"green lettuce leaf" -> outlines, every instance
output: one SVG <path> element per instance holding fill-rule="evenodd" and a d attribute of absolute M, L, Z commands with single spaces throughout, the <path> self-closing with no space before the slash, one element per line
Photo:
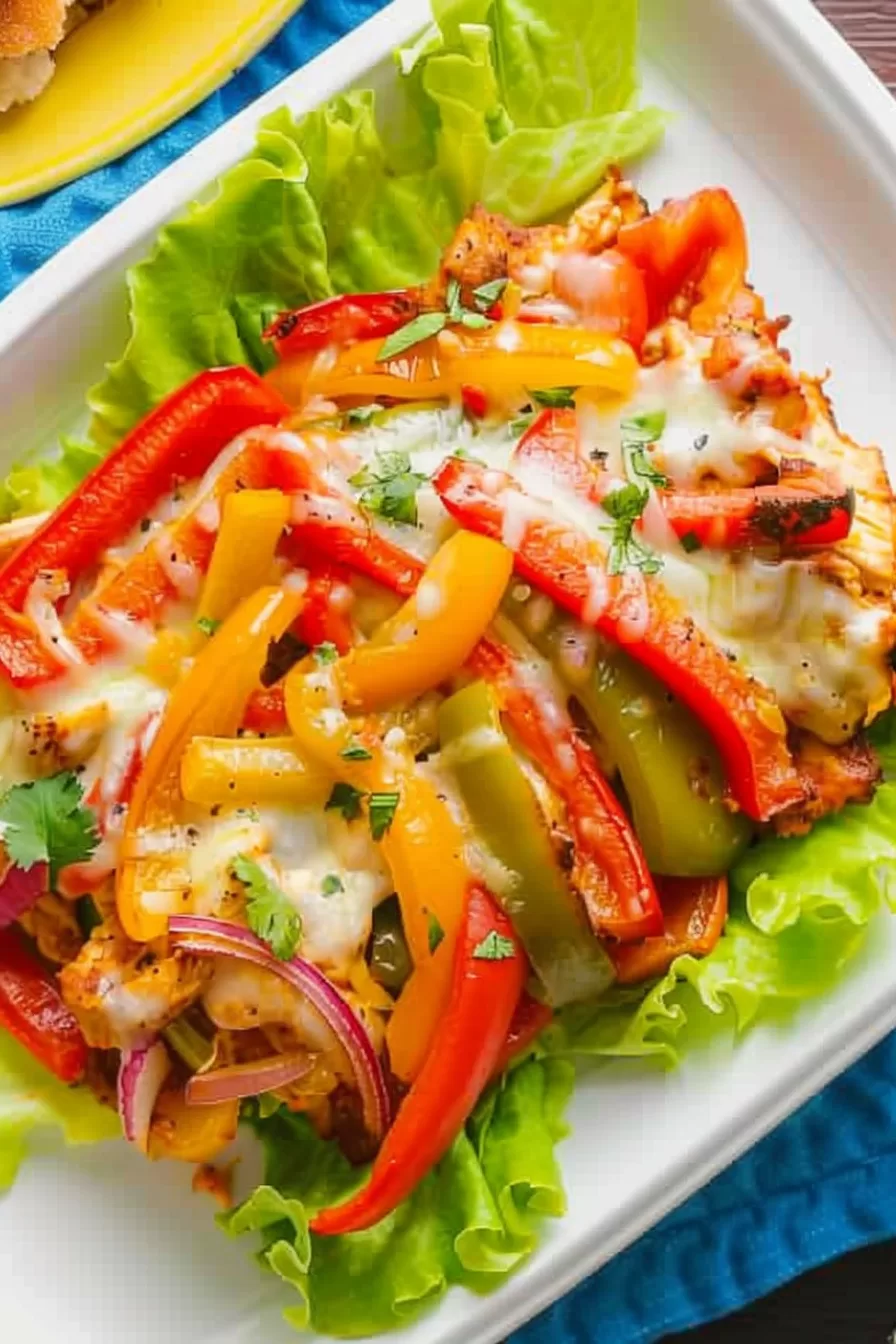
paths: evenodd
<path fill-rule="evenodd" d="M 343 1337 L 359 1337 L 409 1323 L 455 1283 L 482 1293 L 502 1282 L 533 1251 L 543 1217 L 563 1215 L 565 1203 L 554 1147 L 566 1132 L 562 1117 L 573 1083 L 573 1066 L 560 1058 L 524 1062 L 488 1093 L 441 1164 L 395 1212 L 370 1230 L 336 1238 L 317 1238 L 307 1230 L 309 1220 L 319 1209 L 348 1197 L 366 1179 L 366 1170 L 350 1167 L 336 1145 L 319 1139 L 306 1118 L 283 1111 L 254 1123 L 265 1150 L 265 1182 L 243 1204 L 218 1220 L 232 1236 L 258 1231 L 262 1239 L 261 1260 L 297 1292 L 300 1302 L 285 1313 L 293 1325 Z"/>
<path fill-rule="evenodd" d="M 343 94 L 296 122 L 285 109 L 265 119 L 253 155 L 223 176 L 215 192 L 162 231 L 152 254 L 129 273 L 131 333 L 127 348 L 89 395 L 93 438 L 107 449 L 160 399 L 202 368 L 233 361 L 264 369 L 269 357 L 259 335 L 274 313 L 338 292 L 399 287 L 428 279 L 460 218 L 477 199 L 525 224 L 547 219 L 572 206 L 599 184 L 610 161 L 635 158 L 661 138 L 667 117 L 656 109 L 635 110 L 635 0 L 495 0 L 456 0 L 435 5 L 436 22 L 413 46 L 399 53 L 399 108 L 381 121 L 372 91 Z"/>
<path fill-rule="evenodd" d="M 94 445 L 63 437 L 57 454 L 50 458 L 32 463 L 19 463 L 14 466 L 0 487 L 0 523 L 15 517 L 38 513 L 56 508 L 102 458 L 103 452 Z"/>
<path fill-rule="evenodd" d="M 548 1053 L 636 1058 L 652 1057 L 673 1067 L 686 1047 L 722 1026 L 741 1031 L 761 1015 L 769 1015 L 830 990 L 862 946 L 875 916 L 885 907 L 896 908 L 896 784 L 885 783 L 868 806 L 853 805 L 818 822 L 809 835 L 787 839 L 769 837 L 749 850 L 731 874 L 732 912 L 721 940 L 708 958 L 682 957 L 640 1000 L 634 991 L 615 991 L 599 1006 L 575 1006 L 548 1030 L 542 1045 Z"/>
<path fill-rule="evenodd" d="M 49 1127 L 60 1129 L 66 1141 L 71 1144 L 87 1143 L 120 1136 L 120 1125 L 115 1111 L 100 1105 L 86 1087 L 70 1087 L 60 1082 L 32 1058 L 30 1054 L 11 1037 L 0 1030 L 0 1191 L 11 1184 L 27 1151 L 28 1138 L 36 1130 Z"/>

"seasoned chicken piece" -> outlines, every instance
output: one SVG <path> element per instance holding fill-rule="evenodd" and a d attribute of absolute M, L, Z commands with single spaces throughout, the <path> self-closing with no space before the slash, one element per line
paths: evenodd
<path fill-rule="evenodd" d="M 631 183 L 621 178 L 618 170 L 611 169 L 604 184 L 572 216 L 567 227 L 553 224 L 525 227 L 515 225 L 501 215 L 492 214 L 478 204 L 461 224 L 443 257 L 441 271 L 436 283 L 439 297 L 450 278 L 459 281 L 466 297 L 478 286 L 497 279 L 508 278 L 519 285 L 524 295 L 548 295 L 554 292 L 557 261 L 561 255 L 573 252 L 593 254 L 612 246 L 622 225 L 633 222 L 643 216 L 647 207 Z"/>
<path fill-rule="evenodd" d="M 84 942 L 84 936 L 78 924 L 72 903 L 53 893 L 46 892 L 30 910 L 20 917 L 19 922 L 35 940 L 42 956 L 51 962 L 62 965 L 72 961 L 78 954 Z"/>
<path fill-rule="evenodd" d="M 110 919 L 96 929 L 75 960 L 60 972 L 60 986 L 64 1000 L 77 1016 L 88 1043 L 99 1048 L 125 1047 L 141 1035 L 158 1032 L 198 998 L 211 974 L 209 962 L 181 955 L 162 956 L 150 945 L 135 944 L 128 940 L 115 919 Z"/>
<path fill-rule="evenodd" d="M 881 776 L 880 766 L 872 747 L 860 736 L 839 747 L 831 747 L 809 733 L 795 733 L 791 744 L 796 766 L 807 789 L 806 801 L 776 816 L 774 820 L 775 829 L 782 835 L 806 834 L 821 816 L 838 811 L 848 803 L 868 803 Z"/>

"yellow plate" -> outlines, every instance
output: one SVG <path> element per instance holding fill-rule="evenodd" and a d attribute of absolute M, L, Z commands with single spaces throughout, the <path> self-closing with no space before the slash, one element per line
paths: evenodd
<path fill-rule="evenodd" d="M 110 7 L 95 15 L 60 46 L 54 81 L 35 102 L 0 115 L 0 205 L 20 201 L 64 183 L 134 147 L 192 107 L 254 55 L 301 4 L 303 0 L 116 0 Z"/>

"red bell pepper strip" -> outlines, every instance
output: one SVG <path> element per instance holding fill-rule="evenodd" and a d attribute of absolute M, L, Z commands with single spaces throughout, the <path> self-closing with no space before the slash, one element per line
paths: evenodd
<path fill-rule="evenodd" d="M 562 254 L 554 274 L 554 287 L 556 294 L 577 312 L 581 321 L 590 328 L 618 336 L 639 352 L 648 329 L 648 301 L 644 278 L 640 270 L 628 256 L 616 248 L 610 248 L 594 255 L 572 251 Z M 538 300 L 534 300 L 535 315 L 523 305 L 519 314 L 519 321 L 537 320 Z"/>
<path fill-rule="evenodd" d="M 723 932 L 728 910 L 728 884 L 726 876 L 714 878 L 658 878 L 666 929 L 661 937 L 649 938 L 642 943 L 607 947 L 621 984 L 632 984 L 664 975 L 675 959 L 681 955 L 707 956 L 712 950 Z"/>
<path fill-rule="evenodd" d="M 598 768 L 590 749 L 579 737 L 564 707 L 552 699 L 547 713 L 544 687 L 532 687 L 511 650 L 493 637 L 484 638 L 468 660 L 472 671 L 498 687 L 503 711 L 515 733 L 564 804 L 574 836 L 573 882 L 581 893 L 593 928 L 602 934 L 622 940 L 643 938 L 662 931 L 662 914 L 640 844 L 618 799 Z M 404 596 L 414 591 L 425 568 L 420 561 L 378 535 L 350 500 L 317 482 L 329 495 L 302 495 L 304 520 L 297 528 L 299 543 L 310 544 Z M 250 710 L 247 727 L 257 722 L 255 705 Z"/>
<path fill-rule="evenodd" d="M 651 326 L 665 318 L 675 297 L 684 297 L 687 286 L 695 286 L 697 301 L 690 312 L 690 325 L 697 331 L 713 331 L 729 316 L 748 318 L 762 316 L 763 305 L 747 286 L 748 249 L 744 221 L 734 200 L 725 189 L 707 189 L 682 200 L 668 201 L 660 210 L 636 222 L 621 226 L 615 248 L 633 261 L 645 277 Z"/>
<path fill-rule="evenodd" d="M 608 575 L 605 549 L 599 541 L 553 517 L 550 508 L 526 494 L 511 476 L 453 457 L 436 472 L 434 487 L 451 515 L 464 527 L 512 544 L 518 573 L 578 618 L 625 648 L 635 659 L 650 670 L 702 720 L 718 745 L 735 803 L 754 820 L 765 820 L 802 798 L 804 790 L 788 750 L 785 721 L 771 693 L 726 657 L 699 629 L 679 601 L 668 593 L 657 579 L 632 568 L 617 576 Z"/>
<path fill-rule="evenodd" d="M 524 987 L 528 966 L 507 914 L 485 889 L 474 885 L 468 891 L 465 914 L 455 953 L 450 1003 L 438 1026 L 427 1060 L 407 1095 L 373 1165 L 369 1183 L 344 1204 L 321 1211 L 309 1224 L 316 1235 L 338 1235 L 371 1227 L 390 1213 L 409 1195 L 446 1152 L 463 1127 L 502 1056 L 511 1022 Z"/>
<path fill-rule="evenodd" d="M 499 1078 L 516 1058 L 524 1053 L 547 1027 L 553 1019 L 553 1010 L 524 991 L 515 1011 L 501 1052 L 492 1075 L 493 1079 Z"/>
<path fill-rule="evenodd" d="M 798 475 L 774 485 L 697 492 L 658 489 L 656 497 L 673 531 L 694 549 L 707 548 L 733 550 L 776 547 L 783 555 L 838 543 L 848 536 L 854 515 L 855 499 L 853 490 L 840 490 L 815 471 L 811 477 Z M 515 460 L 545 469 L 556 482 L 581 497 L 599 504 L 620 482 L 609 473 L 594 466 L 581 451 L 577 415 L 571 408 L 545 409 L 524 434 L 514 452 Z"/>
<path fill-rule="evenodd" d="M 64 1003 L 57 989 L 52 976 L 26 947 L 12 929 L 0 930 L 0 1026 L 22 1044 L 28 1052 L 64 1083 L 74 1083 L 82 1077 L 87 1064 L 88 1048 L 75 1017 Z"/>
<path fill-rule="evenodd" d="M 344 344 L 366 339 L 384 338 L 417 316 L 421 309 L 422 292 L 418 287 L 387 292 L 335 296 L 281 315 L 265 330 L 262 338 L 273 343 L 278 354 L 282 358 L 319 351 L 331 345 Z"/>
<path fill-rule="evenodd" d="M 591 749 L 577 733 L 564 705 L 558 703 L 545 686 L 527 681 L 510 649 L 488 636 L 482 640 L 468 662 L 471 669 L 496 687 L 501 708 L 516 737 L 563 803 L 574 839 L 572 882 L 581 895 L 591 924 L 597 934 L 627 942 L 663 932 L 663 915 L 652 878 L 632 825 L 608 781 L 599 769 Z"/>
<path fill-rule="evenodd" d="M 776 548 L 783 554 L 836 545 L 848 537 L 855 513 L 855 495 L 852 489 L 836 491 L 820 481 L 816 487 L 782 484 L 700 493 L 661 493 L 659 498 L 670 525 L 687 546 L 718 549 Z"/>
<path fill-rule="evenodd" d="M 64 571 L 71 582 L 99 562 L 103 551 L 129 534 L 151 507 L 180 481 L 201 475 L 227 443 L 252 425 L 277 423 L 289 409 L 268 385 L 248 369 L 236 367 L 204 371 L 171 395 L 126 436 L 32 536 L 0 567 L 0 601 L 20 611 L 30 588 L 41 571 Z"/>

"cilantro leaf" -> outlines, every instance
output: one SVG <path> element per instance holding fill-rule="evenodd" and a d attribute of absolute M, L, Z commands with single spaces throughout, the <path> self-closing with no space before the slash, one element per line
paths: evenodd
<path fill-rule="evenodd" d="M 457 318 L 461 325 L 471 329 L 482 329 L 491 325 L 491 321 L 484 314 L 462 309 Z"/>
<path fill-rule="evenodd" d="M 428 944 L 430 953 L 434 953 L 444 938 L 444 930 L 436 916 L 432 912 L 428 912 Z"/>
<path fill-rule="evenodd" d="M 434 336 L 444 329 L 449 320 L 449 313 L 436 311 L 420 314 L 391 334 L 383 343 L 377 353 L 376 359 L 380 364 L 394 358 L 413 346 Z"/>
<path fill-rule="evenodd" d="M 464 311 L 461 301 L 461 287 L 459 281 L 455 278 L 451 278 L 446 286 L 445 305 L 449 320 L 455 322 L 460 321 Z"/>
<path fill-rule="evenodd" d="M 352 426 L 364 426 L 370 423 L 374 415 L 380 412 L 382 407 L 375 403 L 369 405 L 353 408 L 347 411 L 346 416 L 347 423 Z"/>
<path fill-rule="evenodd" d="M 574 408 L 574 394 L 577 389 L 573 387 L 557 387 L 530 391 L 530 395 L 534 403 L 544 408 Z"/>
<path fill-rule="evenodd" d="M 370 831 L 373 839 L 378 841 L 387 832 L 393 821 L 400 798 L 399 792 L 372 792 L 369 797 L 369 817 Z"/>
<path fill-rule="evenodd" d="M 474 959 L 493 961 L 505 960 L 515 957 L 516 951 L 513 940 L 492 929 L 474 949 L 472 955 Z"/>
<path fill-rule="evenodd" d="M 329 641 L 325 641 L 315 647 L 313 651 L 313 655 L 315 662 L 322 666 L 329 665 L 337 661 L 339 656 L 338 650 L 335 644 Z"/>
<path fill-rule="evenodd" d="M 245 887 L 247 921 L 251 930 L 268 945 L 279 960 L 287 961 L 294 956 L 302 935 L 301 916 L 283 892 L 254 859 L 241 853 L 235 857 L 231 865 L 234 875 Z"/>
<path fill-rule="evenodd" d="M 682 547 L 687 554 L 692 554 L 702 549 L 702 543 L 695 532 L 691 531 L 680 536 L 680 543 Z"/>
<path fill-rule="evenodd" d="M 329 873 L 324 876 L 321 885 L 321 891 L 323 896 L 327 897 L 344 891 L 344 885 L 340 877 L 334 873 Z"/>
<path fill-rule="evenodd" d="M 387 519 L 415 526 L 418 518 L 416 498 L 418 489 L 428 479 L 426 475 L 413 470 L 409 454 L 403 450 L 375 453 L 373 463 L 350 478 L 350 484 L 361 490 L 359 501 L 367 511 Z"/>
<path fill-rule="evenodd" d="M 602 502 L 602 506 L 614 521 L 610 530 L 611 544 L 608 559 L 608 572 L 612 575 L 618 575 L 629 569 L 638 569 L 646 575 L 658 573 L 663 567 L 662 559 L 634 535 L 634 526 L 641 516 L 650 496 L 649 490 L 630 483 L 609 493 Z"/>
<path fill-rule="evenodd" d="M 325 805 L 325 810 L 339 810 L 346 821 L 356 820 L 361 814 L 361 803 L 366 794 L 349 784 L 344 782 L 336 782 Z"/>
<path fill-rule="evenodd" d="M 14 785 L 0 798 L 0 822 L 3 832 L 3 842 L 9 857 L 16 866 L 27 869 L 42 861 L 48 863 L 50 886 L 54 887 L 61 867 L 91 858 L 99 842 L 95 813 L 82 805 L 83 789 L 76 775 L 69 770 L 31 783 Z"/>
<path fill-rule="evenodd" d="M 211 637 L 220 627 L 222 621 L 209 617 L 198 617 L 195 623 L 198 629 L 207 636 Z"/>
<path fill-rule="evenodd" d="M 648 447 L 660 439 L 665 429 L 667 418 L 665 411 L 660 410 L 627 418 L 621 422 L 622 453 L 628 475 L 631 480 L 642 480 L 657 488 L 665 488 L 669 483 L 668 477 L 654 467 L 648 457 Z"/>
<path fill-rule="evenodd" d="M 473 298 L 477 307 L 484 311 L 491 307 L 501 298 L 508 283 L 507 277 L 500 278 L 487 282 L 473 289 Z"/>
<path fill-rule="evenodd" d="M 341 758 L 351 761 L 368 761 L 372 759 L 372 753 L 359 742 L 354 741 L 339 752 Z"/>

